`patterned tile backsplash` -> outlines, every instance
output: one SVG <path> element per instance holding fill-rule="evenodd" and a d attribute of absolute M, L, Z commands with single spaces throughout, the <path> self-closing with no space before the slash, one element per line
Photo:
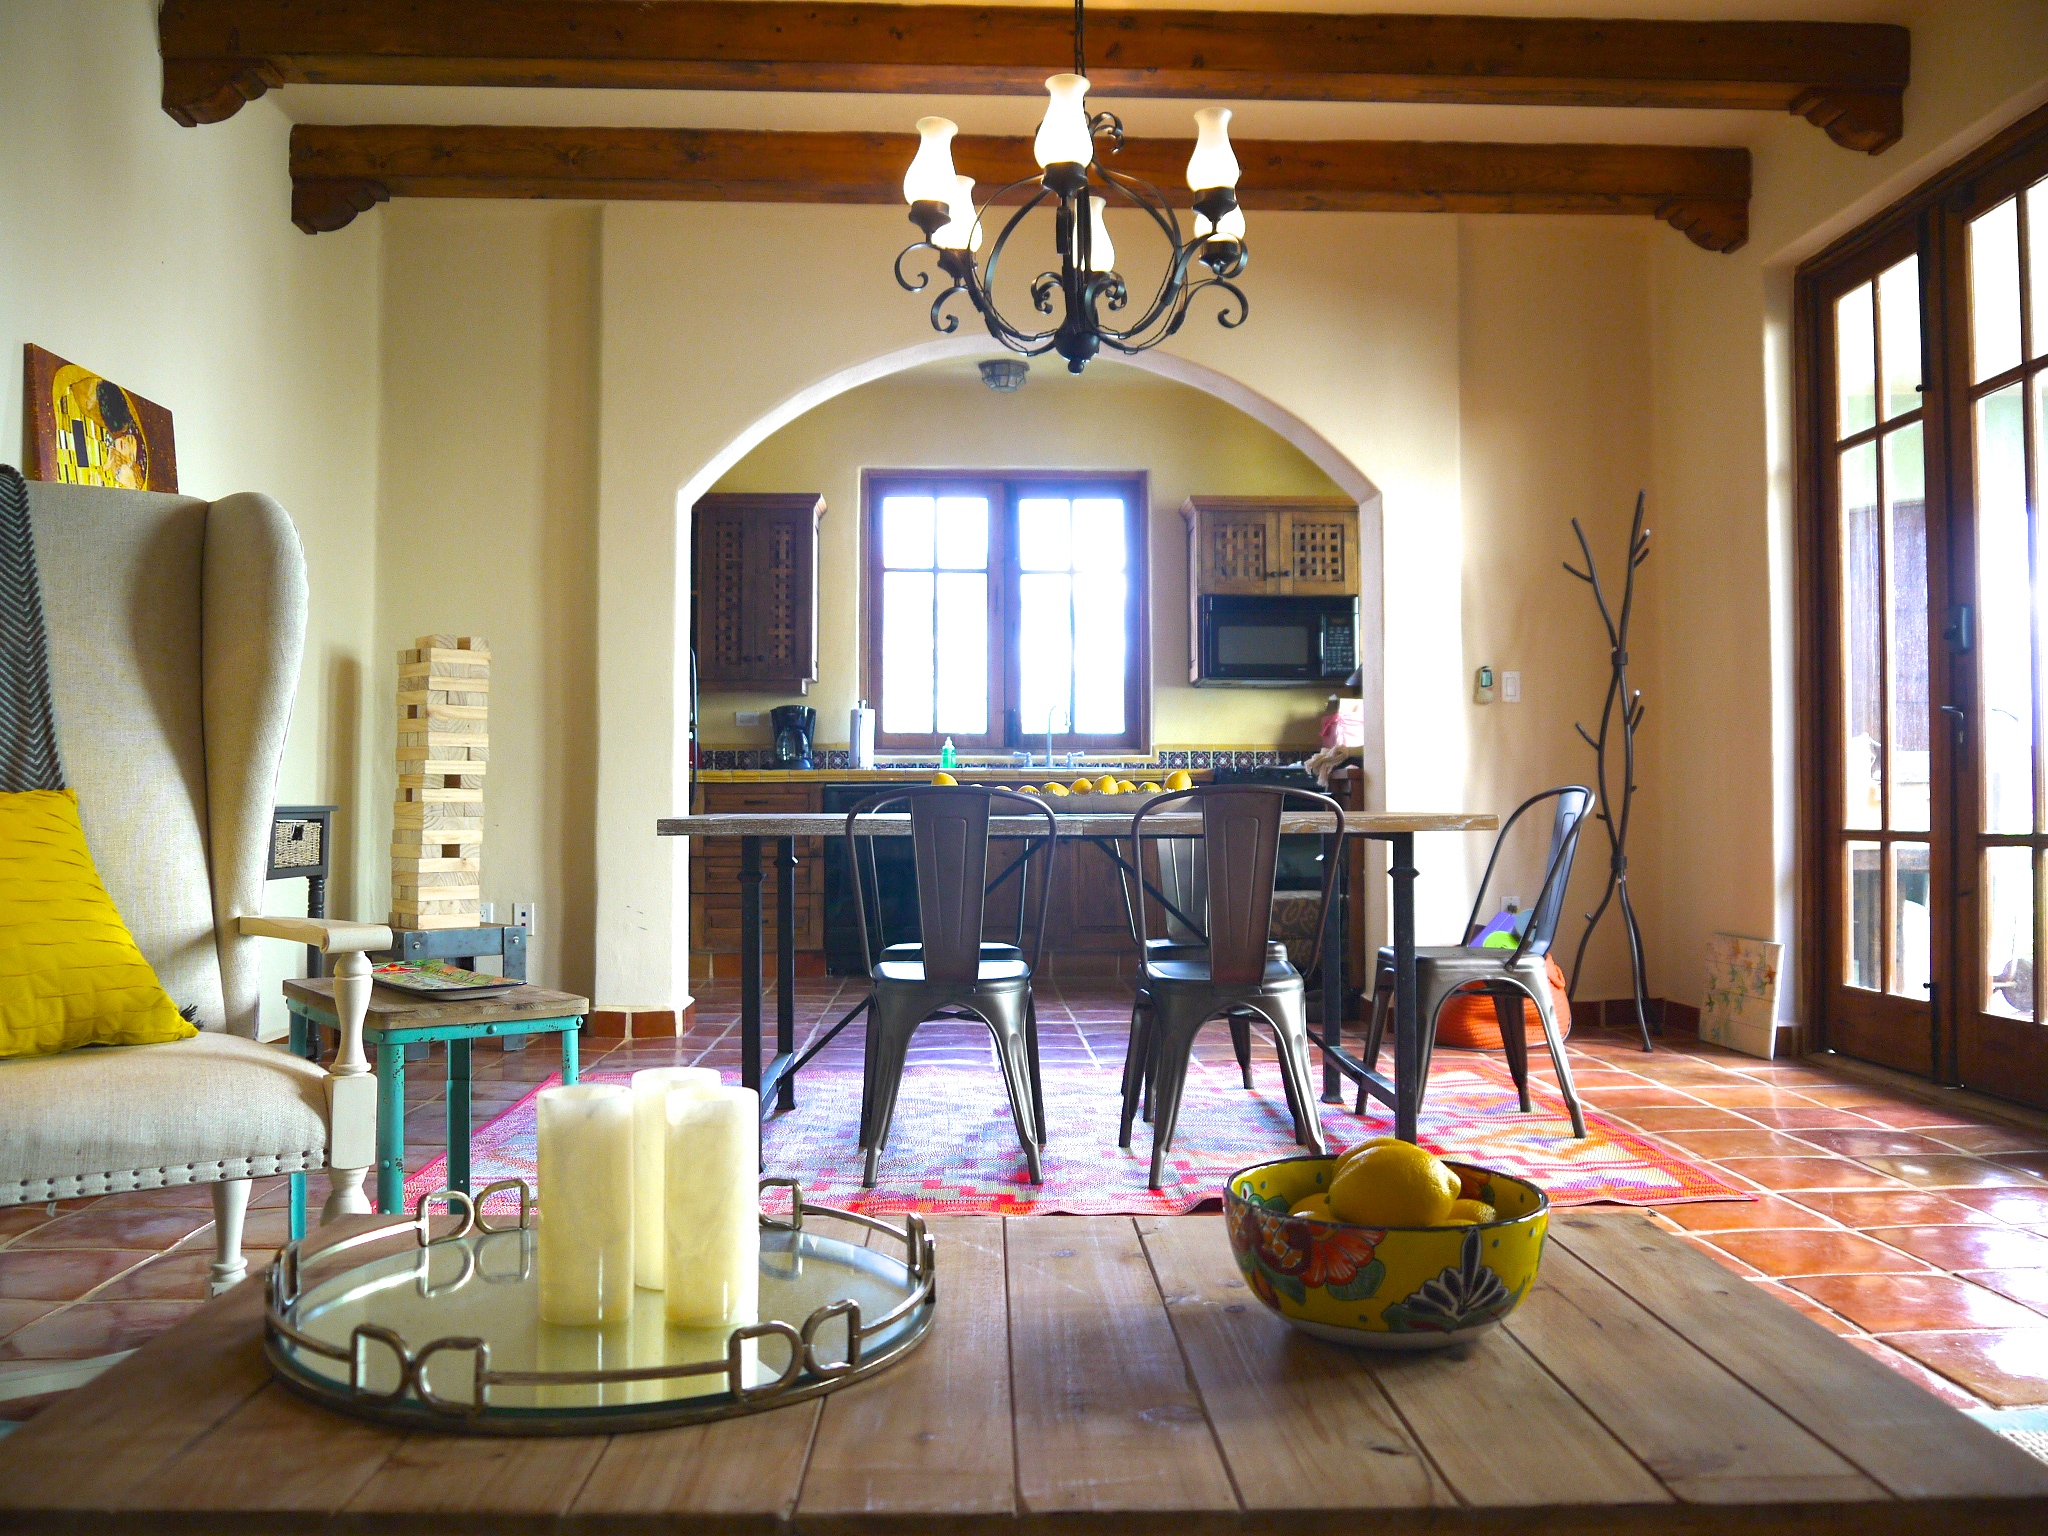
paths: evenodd
<path fill-rule="evenodd" d="M 1304 747 L 1288 749 L 1164 749 L 1149 757 L 1089 758 L 1081 765 L 1086 770 L 1129 768 L 1147 770 L 1268 767 L 1300 762 L 1316 749 Z M 743 771 L 773 769 L 773 748 L 705 748 L 703 768 L 713 771 Z M 813 757 L 818 771 L 848 771 L 853 767 L 849 748 L 822 748 Z M 896 769 L 938 768 L 936 756 L 892 758 L 878 765 Z M 1020 766 L 1005 759 L 975 759 L 965 765 L 977 769 L 1005 769 Z"/>

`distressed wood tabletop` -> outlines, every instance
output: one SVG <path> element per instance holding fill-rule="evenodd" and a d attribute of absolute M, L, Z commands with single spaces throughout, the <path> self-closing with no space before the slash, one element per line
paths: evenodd
<path fill-rule="evenodd" d="M 844 833 L 846 816 L 840 812 L 712 812 L 657 820 L 656 827 L 659 836 L 812 837 Z M 1377 838 L 1413 833 L 1498 830 L 1498 818 L 1489 812 L 1345 812 L 1347 836 Z M 1128 838 L 1136 805 L 1113 811 L 1085 811 L 1053 803 L 1056 833 L 1063 838 Z M 1194 812 L 1167 812 L 1147 819 L 1148 836 L 1183 837 L 1202 835 L 1203 817 Z M 1044 837 L 1044 818 L 1029 814 L 990 816 L 992 837 Z M 1279 831 L 1286 834 L 1331 834 L 1335 818 L 1327 813 L 1291 810 L 1282 814 Z M 907 812 L 864 816 L 861 824 L 863 835 L 910 835 L 911 823 Z"/>
<path fill-rule="evenodd" d="M 1443 1352 L 1404 1356 L 1352 1352 L 1295 1333 L 1262 1308 L 1236 1274 L 1218 1217 L 938 1217 L 940 1303 L 930 1338 L 895 1368 L 831 1396 L 717 1424 L 603 1437 L 514 1440 L 398 1432 L 339 1417 L 276 1385 L 260 1355 L 260 1281 L 241 1285 L 0 1441 L 0 1531 L 764 1532 L 790 1525 L 812 1531 L 1173 1532 L 1643 1531 L 2037 1533 L 2048 1528 L 2048 1467 L 1632 1213 L 1558 1216 L 1537 1287 L 1501 1330 Z"/>

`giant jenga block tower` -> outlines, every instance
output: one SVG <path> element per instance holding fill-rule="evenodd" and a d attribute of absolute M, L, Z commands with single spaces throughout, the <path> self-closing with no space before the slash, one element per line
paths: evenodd
<path fill-rule="evenodd" d="M 398 789 L 394 814 L 391 928 L 397 929 L 471 928 L 479 924 L 483 783 L 488 757 L 489 648 L 481 637 L 420 636 L 414 649 L 399 652 L 398 711 Z"/>

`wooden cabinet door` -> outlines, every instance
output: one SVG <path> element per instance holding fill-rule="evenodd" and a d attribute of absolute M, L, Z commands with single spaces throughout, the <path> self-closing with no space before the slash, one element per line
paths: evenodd
<path fill-rule="evenodd" d="M 1237 498 L 1216 498 L 1190 502 L 1191 568 L 1198 592 L 1224 594 L 1264 594 L 1280 590 L 1278 585 L 1284 569 L 1279 514 L 1272 507 Z"/>
<path fill-rule="evenodd" d="M 803 693 L 816 678 L 816 601 L 817 529 L 825 504 L 813 493 L 791 495 L 709 495 L 695 506 L 693 518 L 693 579 L 700 688 L 793 688 Z"/>
<path fill-rule="evenodd" d="M 1286 565 L 1281 590 L 1298 596 L 1350 596 L 1359 593 L 1358 544 L 1359 519 L 1356 504 L 1335 500 L 1297 503 L 1280 512 L 1280 542 Z"/>

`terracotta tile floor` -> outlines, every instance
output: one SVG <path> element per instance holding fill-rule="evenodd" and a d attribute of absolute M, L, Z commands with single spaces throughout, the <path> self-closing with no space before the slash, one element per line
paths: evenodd
<path fill-rule="evenodd" d="M 1831 1073 L 1823 1063 L 1765 1063 L 1674 1037 L 1646 1057 L 1624 1035 L 1581 1030 L 1569 1050 L 1586 1101 L 1718 1170 L 1732 1185 L 1758 1193 L 1756 1202 L 1674 1206 L 1647 1215 L 1732 1270 L 1955 1405 L 1974 1408 L 2048 1404 L 2048 1135 Z M 207 1191 L 185 1188 L 0 1211 L 0 1391 L 10 1363 L 88 1357 L 133 1346 L 192 1311 L 203 1298 L 212 1233 Z M 1048 1072 L 1065 1063 L 1116 1066 L 1122 1061 L 1129 995 L 1116 983 L 1040 987 L 1041 1050 Z M 586 1043 L 583 1062 L 594 1071 L 683 1062 L 737 1068 L 736 988 L 705 983 L 695 1025 L 680 1040 Z M 475 1115 L 481 1124 L 560 1066 L 552 1041 L 515 1053 L 479 1046 L 475 1064 Z M 445 1131 L 444 1066 L 438 1055 L 408 1068 L 408 1161 L 436 1154 Z M 991 1071 L 985 1038 L 971 1027 L 938 1025 L 921 1033 L 913 1059 Z M 250 1214 L 248 1257 L 255 1272 L 285 1238 L 285 1181 L 263 1181 Z M 858 999 L 853 983 L 821 978 L 798 982 L 799 1033 L 805 1040 Z M 1228 1033 L 1207 1030 L 1197 1049 L 1227 1059 Z M 43 1400 L 0 1401 L 0 1419 L 27 1417 Z M 848 1031 L 830 1050 L 857 1060 L 857 1031 Z"/>

